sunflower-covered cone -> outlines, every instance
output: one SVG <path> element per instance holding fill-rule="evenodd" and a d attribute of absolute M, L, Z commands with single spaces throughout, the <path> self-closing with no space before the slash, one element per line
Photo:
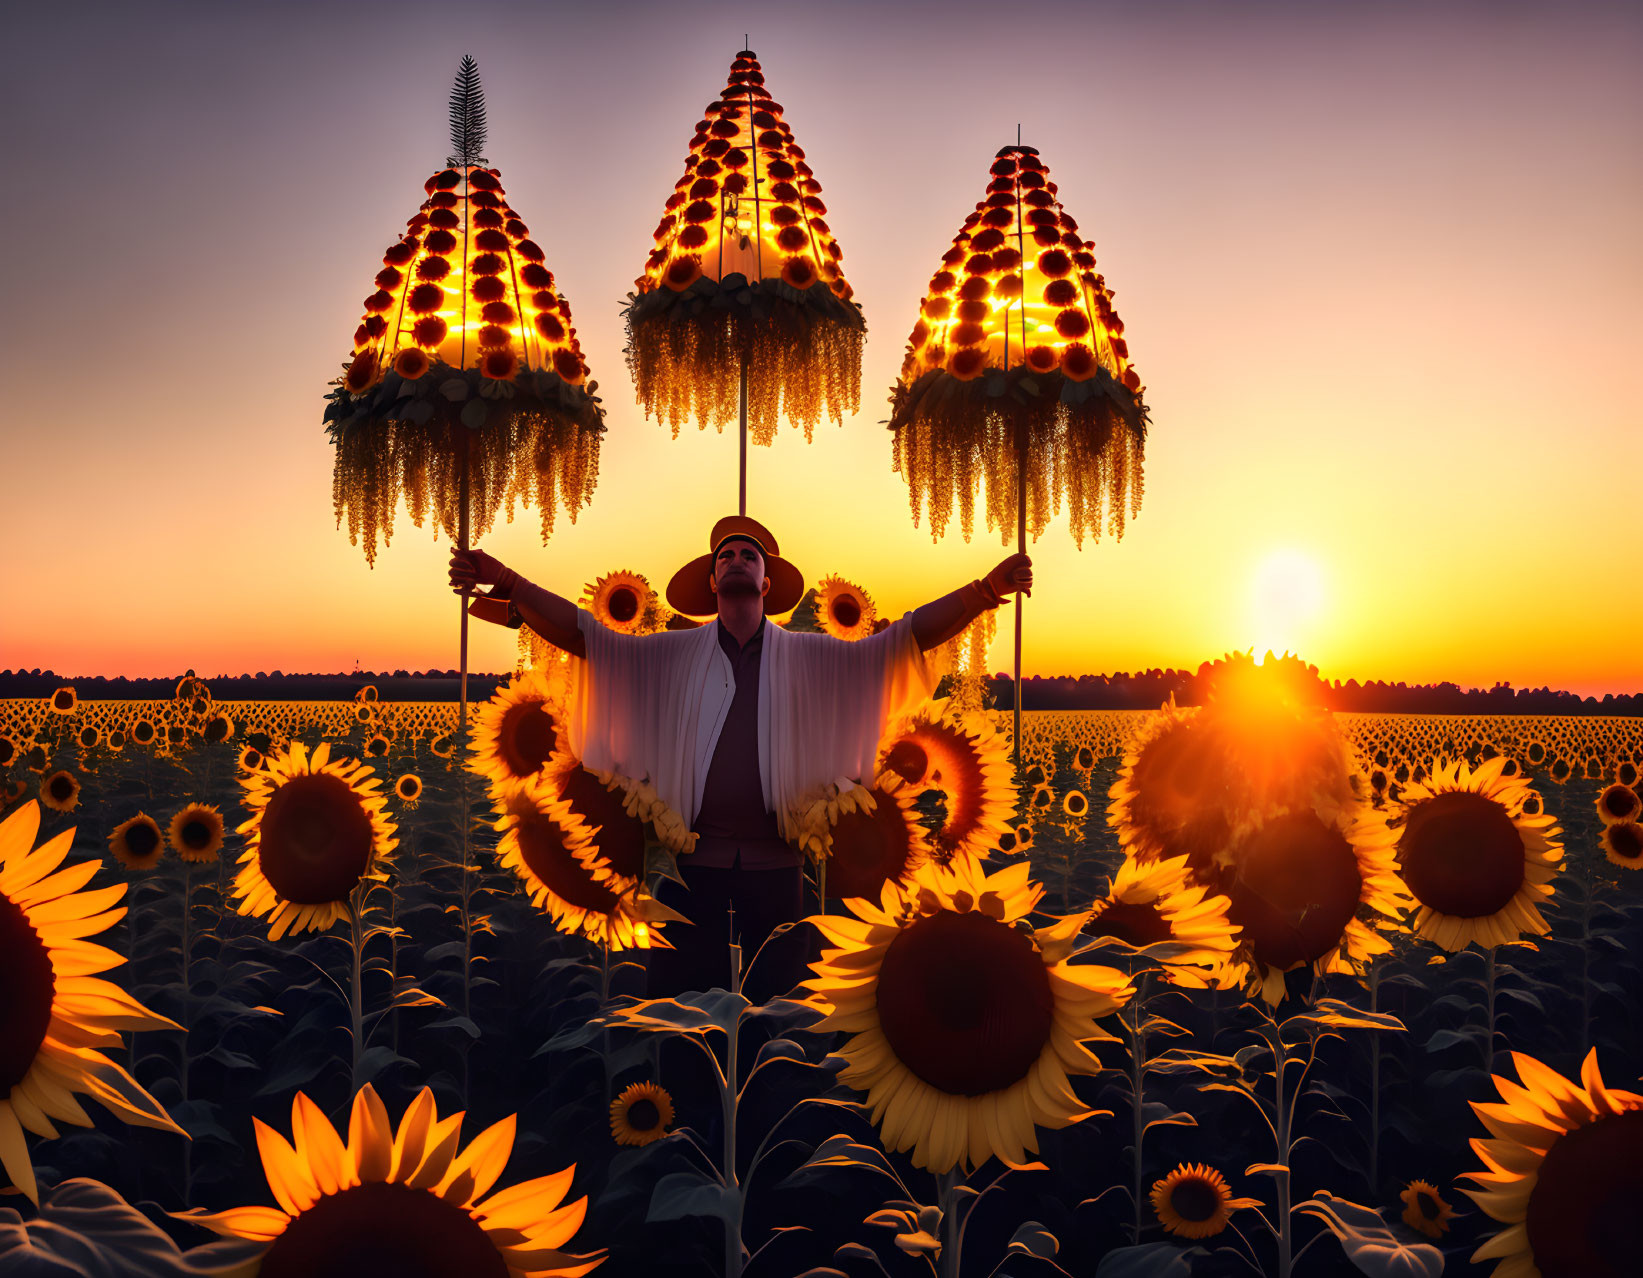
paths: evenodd
<path fill-rule="evenodd" d="M 1029 508 L 1027 523 L 1036 539 L 1066 497 L 1074 541 L 1101 537 L 1103 503 L 1110 507 L 1106 524 L 1121 540 L 1127 514 L 1139 513 L 1147 410 L 1110 291 L 1097 267 L 1093 243 L 1078 235 L 1078 224 L 1061 208 L 1054 181 L 1033 147 L 1008 146 L 996 154 L 984 200 L 969 214 L 930 282 L 892 398 L 895 467 L 908 481 L 915 524 L 926 502 L 934 537 L 944 533 L 957 497 L 964 538 L 972 536 L 975 482 L 986 479 L 988 528 L 1015 533 L 1022 491 Z"/>
<path fill-rule="evenodd" d="M 323 419 L 336 451 L 333 489 L 338 524 L 347 513 L 352 543 L 364 534 L 367 559 L 374 564 L 378 535 L 388 545 L 402 492 L 418 528 L 431 508 L 438 527 L 457 541 L 465 460 L 475 538 L 489 530 L 505 496 L 511 522 L 516 500 L 536 502 L 546 542 L 562 501 L 573 522 L 595 486 L 603 418 L 565 299 L 526 224 L 508 203 L 497 169 L 484 167 L 484 103 L 473 61 L 467 58 L 452 94 L 453 157 L 424 183 L 426 198 L 382 259 L 347 361 Z"/>
<path fill-rule="evenodd" d="M 755 55 L 744 49 L 734 60 L 723 94 L 709 105 L 690 142 L 690 154 L 655 232 L 655 244 L 626 309 L 629 365 L 643 409 L 668 421 L 676 438 L 681 422 L 694 416 L 700 428 L 722 429 L 737 411 L 741 373 L 746 366 L 749 428 L 755 444 L 770 445 L 782 414 L 803 427 L 807 440 L 823 414 L 839 421 L 859 408 L 861 355 L 866 326 L 840 266 L 843 254 L 828 225 L 820 185 L 770 93 Z"/>

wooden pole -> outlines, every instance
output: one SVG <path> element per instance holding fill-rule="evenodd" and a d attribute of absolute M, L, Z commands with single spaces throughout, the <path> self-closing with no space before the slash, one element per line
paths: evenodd
<path fill-rule="evenodd" d="M 1015 632 L 1013 685 L 1014 731 L 1014 766 L 1019 777 L 1021 767 L 1022 657 L 1023 623 L 1022 615 L 1024 596 L 1019 590 L 1014 596 L 1015 610 Z M 1018 553 L 1026 554 L 1026 477 L 1027 461 L 1026 428 L 1024 421 L 1018 420 L 1016 427 L 1016 440 L 1018 527 Z"/>
<path fill-rule="evenodd" d="M 459 522 L 458 545 L 463 552 L 469 549 L 470 528 L 469 524 L 470 486 L 469 459 L 471 434 L 467 427 L 458 423 L 455 427 L 458 444 L 459 472 Z M 459 747 L 465 753 L 467 724 L 466 706 L 468 647 L 468 615 L 469 588 L 465 586 L 459 600 L 460 624 L 460 668 L 458 733 Z"/>
<path fill-rule="evenodd" d="M 739 514 L 745 516 L 747 512 L 747 426 L 748 404 L 748 354 L 744 351 L 741 357 L 739 391 L 739 444 L 740 466 L 739 493 Z"/>

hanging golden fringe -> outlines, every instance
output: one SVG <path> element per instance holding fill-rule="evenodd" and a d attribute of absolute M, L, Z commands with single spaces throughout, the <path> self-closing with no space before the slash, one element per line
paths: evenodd
<path fill-rule="evenodd" d="M 1071 406 L 1049 396 L 1017 398 L 972 393 L 971 385 L 952 379 L 953 393 L 941 394 L 941 388 L 896 386 L 893 395 L 893 469 L 906 477 L 914 525 L 927 506 L 934 541 L 946 532 L 956 497 L 965 541 L 973 534 L 975 493 L 980 481 L 985 480 L 987 524 L 1009 546 L 1017 532 L 1017 430 L 1024 431 L 1027 450 L 1027 527 L 1035 540 L 1067 501 L 1071 533 L 1080 549 L 1086 535 L 1099 542 L 1103 528 L 1103 505 L 1107 507 L 1106 528 L 1121 541 L 1126 520 L 1139 512 L 1143 488 L 1144 429 L 1134 429 L 1111 401 L 1099 396 Z"/>
<path fill-rule="evenodd" d="M 437 528 L 455 543 L 459 532 L 460 463 L 457 449 L 465 442 L 469 450 L 470 546 L 488 533 L 505 498 L 510 524 L 518 501 L 536 505 L 541 513 L 544 543 L 552 533 L 557 509 L 562 502 L 573 523 L 597 485 L 600 429 L 589 429 L 555 413 L 528 411 L 491 413 L 491 420 L 477 430 L 436 418 L 426 425 L 378 420 L 347 431 L 338 439 L 333 481 L 333 501 L 339 527 L 346 513 L 351 545 L 364 536 L 367 559 L 373 566 L 378 536 L 385 548 L 391 541 L 398 503 L 403 494 L 414 525 L 423 527 L 431 509 Z"/>
<path fill-rule="evenodd" d="M 668 423 L 675 439 L 682 423 L 694 417 L 701 430 L 711 425 L 720 432 L 737 419 L 741 362 L 745 351 L 748 364 L 748 436 L 756 445 L 771 446 L 781 416 L 803 427 L 807 444 L 823 415 L 841 425 L 845 416 L 859 412 L 864 329 L 824 320 L 797 327 L 777 322 L 762 323 L 710 308 L 700 316 L 665 315 L 628 324 L 627 361 L 643 411 Z"/>
<path fill-rule="evenodd" d="M 988 651 L 997 634 L 997 610 L 987 608 L 961 632 L 925 654 L 928 667 L 939 676 L 950 677 L 948 704 L 961 711 L 984 710 L 988 699 L 986 661 Z"/>

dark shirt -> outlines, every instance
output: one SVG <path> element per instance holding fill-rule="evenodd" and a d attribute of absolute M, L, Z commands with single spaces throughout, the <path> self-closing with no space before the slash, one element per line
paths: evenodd
<path fill-rule="evenodd" d="M 720 619 L 716 621 L 719 643 L 734 668 L 735 690 L 711 760 L 694 829 L 700 836 L 689 859 L 692 864 L 708 867 L 730 867 L 738 864 L 745 869 L 771 869 L 798 865 L 802 859 L 798 850 L 780 836 L 776 814 L 765 809 L 758 746 L 758 705 L 762 643 L 768 619 L 761 619 L 758 630 L 741 646 Z"/>

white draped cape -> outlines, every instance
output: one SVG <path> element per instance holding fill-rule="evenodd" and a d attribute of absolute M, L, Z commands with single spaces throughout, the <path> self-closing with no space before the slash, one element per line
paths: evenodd
<path fill-rule="evenodd" d="M 696 628 L 638 636 L 616 633 L 579 607 L 578 620 L 587 655 L 571 660 L 567 729 L 571 748 L 589 769 L 608 769 L 647 779 L 693 828 L 713 753 L 735 689 L 733 666 L 719 644 L 717 619 Z M 767 619 L 759 665 L 758 752 L 765 805 L 776 813 L 783 837 L 793 837 L 789 809 L 802 794 L 818 785 L 848 776 L 870 785 L 882 728 L 888 720 L 911 710 L 933 694 L 939 675 L 917 646 L 909 612 L 877 634 L 854 643 L 818 633 L 789 631 Z"/>

